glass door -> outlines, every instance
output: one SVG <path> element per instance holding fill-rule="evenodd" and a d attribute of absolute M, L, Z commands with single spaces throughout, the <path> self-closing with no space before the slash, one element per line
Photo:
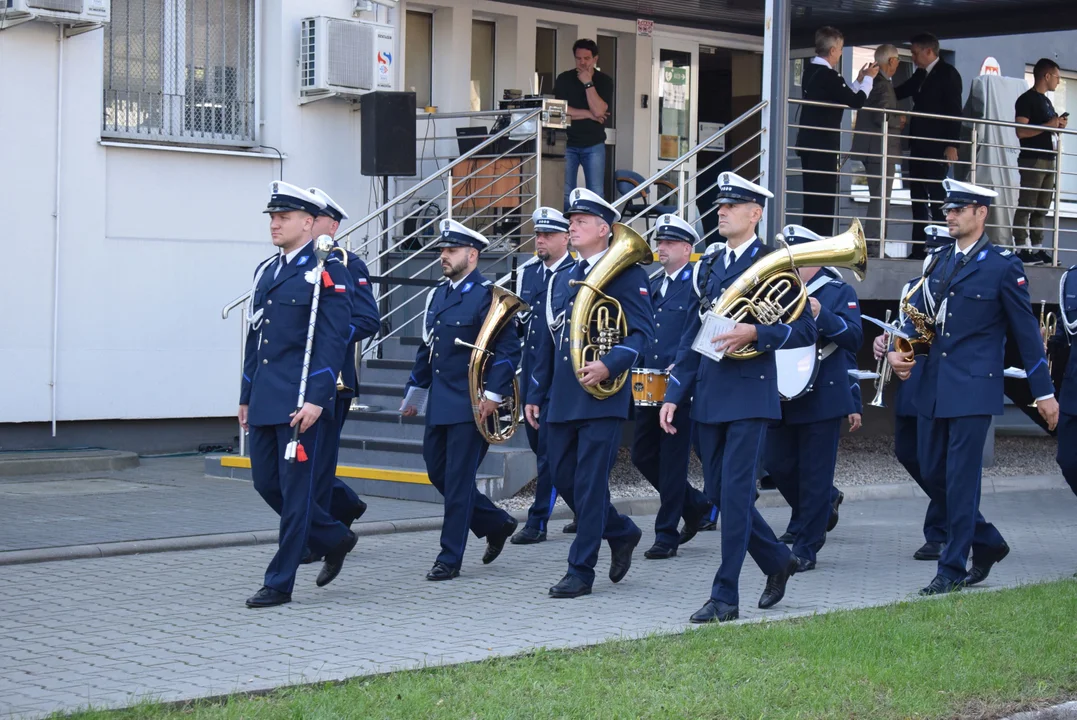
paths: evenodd
<path fill-rule="evenodd" d="M 664 38 L 655 36 L 653 46 L 653 62 L 654 70 L 652 102 L 652 149 L 651 172 L 655 173 L 668 166 L 679 157 L 694 147 L 697 140 L 697 109 L 695 100 L 698 88 L 698 69 L 699 47 L 697 42 L 676 38 Z M 678 181 L 676 172 L 666 179 L 676 186 Z M 687 169 L 689 174 L 694 170 L 694 161 Z"/>

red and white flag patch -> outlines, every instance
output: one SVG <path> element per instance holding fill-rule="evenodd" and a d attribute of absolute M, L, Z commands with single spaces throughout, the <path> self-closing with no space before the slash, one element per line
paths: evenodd
<path fill-rule="evenodd" d="M 848 302 L 846 306 L 850 309 L 856 309 L 857 307 L 857 303 L 855 302 Z"/>
<path fill-rule="evenodd" d="M 345 285 L 337 284 L 335 284 L 334 287 L 335 292 L 342 293 L 342 292 L 346 292 L 347 289 Z"/>
<path fill-rule="evenodd" d="M 647 288 L 641 287 L 640 286 L 639 291 L 641 296 L 649 296 L 649 292 Z"/>
<path fill-rule="evenodd" d="M 1022 286 L 1026 284 L 1026 277 L 1022 276 L 1018 278 L 1017 283 L 1018 286 Z"/>
<path fill-rule="evenodd" d="M 364 286 L 368 285 L 368 281 L 364 278 L 360 278 L 358 282 L 359 282 L 359 285 Z"/>

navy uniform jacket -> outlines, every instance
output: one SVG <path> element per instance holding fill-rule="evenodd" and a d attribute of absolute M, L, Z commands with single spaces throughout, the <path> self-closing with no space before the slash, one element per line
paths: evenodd
<path fill-rule="evenodd" d="M 543 335 L 548 334 L 546 321 L 547 301 L 549 284 L 543 281 L 544 272 L 546 268 L 545 264 L 536 256 L 518 269 L 517 293 L 530 307 L 529 315 L 522 324 L 524 333 L 523 340 L 524 344 L 521 371 L 521 383 L 528 383 L 535 365 L 536 353 Z M 575 265 L 572 256 L 567 252 L 551 271 L 555 274 L 569 270 Z M 521 390 L 526 393 L 526 384 Z M 541 406 L 544 402 L 535 402 Z"/>
<path fill-rule="evenodd" d="M 755 345 L 764 352 L 756 358 L 745 360 L 726 358 L 719 362 L 705 358 L 690 348 L 701 327 L 699 312 L 691 312 L 686 324 L 664 401 L 680 405 L 692 397 L 692 418 L 698 422 L 714 424 L 746 419 L 781 419 L 781 407 L 776 378 L 776 366 L 773 351 L 786 347 L 804 347 L 814 343 L 817 336 L 816 326 L 810 312 L 805 311 L 798 319 L 789 324 L 757 325 L 758 338 Z M 757 237 L 740 258 L 733 261 L 728 269 L 724 267 L 724 251 L 699 260 L 711 264 L 703 288 L 703 296 L 713 302 L 746 270 L 765 253 L 765 246 Z"/>
<path fill-rule="evenodd" d="M 414 367 L 406 387 L 429 388 L 425 424 L 432 426 L 474 422 L 468 375 L 472 349 L 454 344 L 457 337 L 468 343 L 474 343 L 490 307 L 492 295 L 487 280 L 475 269 L 452 291 L 447 280 L 434 289 L 426 312 L 424 342 L 418 349 Z M 492 348 L 494 356 L 488 359 L 485 386 L 486 391 L 506 396 L 512 393 L 512 384 L 520 357 L 520 346 L 515 326 L 509 324 L 497 337 Z"/>
<path fill-rule="evenodd" d="M 698 311 L 698 301 L 692 285 L 693 266 L 688 264 L 671 280 L 665 294 L 660 297 L 660 291 L 666 275 L 664 271 L 651 281 L 650 288 L 655 317 L 655 336 L 650 345 L 638 360 L 636 367 L 663 370 L 674 363 L 677 352 L 688 316 Z"/>
<path fill-rule="evenodd" d="M 310 241 L 274 279 L 278 259 L 268 262 L 254 290 L 252 303 L 255 310 L 262 310 L 261 322 L 251 326 L 247 334 L 240 402 L 249 406 L 248 423 L 254 426 L 287 424 L 296 408 L 314 289 L 321 291 L 306 389 L 305 401 L 319 406 L 331 417 L 336 397 L 336 379 L 343 365 L 354 292 L 352 278 L 338 258 L 330 257 L 324 266 L 333 284 L 327 287 L 320 276 L 313 285 L 305 277 L 318 266 Z"/>
<path fill-rule="evenodd" d="M 917 417 L 918 413 L 915 402 L 916 391 L 923 368 L 926 363 L 926 357 L 920 357 L 918 361 L 913 367 L 908 378 L 904 381 L 894 376 L 897 383 L 895 394 L 895 414 L 899 417 Z M 904 298 L 908 294 L 909 290 L 920 278 L 916 277 L 910 280 L 902 290 L 900 298 Z M 900 319 L 903 325 L 905 321 L 904 314 L 899 314 Z"/>
<path fill-rule="evenodd" d="M 988 243 L 956 271 L 951 282 L 946 285 L 949 261 L 957 242 L 939 248 L 925 259 L 925 270 L 937 256 L 929 281 L 910 299 L 913 306 L 937 318 L 935 336 L 921 376 L 915 402 L 920 416 L 940 418 L 1003 414 L 1004 353 L 1007 330 L 1017 343 L 1034 398 L 1055 393 L 1048 370 L 1037 319 L 1033 314 L 1024 270 L 1021 262 L 1010 252 Z M 906 320 L 903 329 L 911 335 L 915 334 L 911 321 Z"/>
<path fill-rule="evenodd" d="M 862 393 L 858 379 L 851 376 L 848 377 L 853 401 L 854 408 L 852 412 L 856 414 L 863 414 Z M 843 353 L 846 357 L 846 361 L 849 369 L 854 370 L 858 369 L 857 354 L 850 351 L 844 351 Z"/>
<path fill-rule="evenodd" d="M 380 314 L 372 290 L 368 268 L 361 258 L 349 251 L 347 266 L 355 287 L 353 298 L 352 314 L 348 331 L 348 343 L 342 373 L 342 381 L 346 387 L 356 389 L 357 377 L 355 357 L 357 344 L 377 333 L 380 325 Z"/>
<path fill-rule="evenodd" d="M 548 397 L 549 405 L 545 419 L 551 422 L 565 422 L 598 418 L 628 418 L 632 402 L 631 382 L 625 382 L 618 394 L 602 400 L 597 399 L 583 389 L 574 372 L 569 351 L 570 321 L 573 305 L 580 286 L 570 287 L 569 280 L 585 278 L 579 264 L 575 263 L 569 269 L 555 274 L 550 291 L 550 306 L 554 324 L 550 331 L 540 334 L 541 342 L 536 346 L 535 364 L 527 383 L 527 404 L 541 405 Z M 654 335 L 654 321 L 647 274 L 640 266 L 634 266 L 625 270 L 610 281 L 603 291 L 620 302 L 627 318 L 628 335 L 600 360 L 608 367 L 611 380 L 636 365 L 638 357 L 651 345 Z"/>
<path fill-rule="evenodd" d="M 825 350 L 832 342 L 835 346 L 832 351 L 823 361 L 811 390 L 799 398 L 782 403 L 783 420 L 788 424 L 804 424 L 846 416 L 857 411 L 848 371 L 856 365 L 850 365 L 848 353 L 857 353 L 863 338 L 859 306 L 857 295 L 851 286 L 828 269 L 818 271 L 830 277 L 830 281 L 811 294 L 820 302 L 820 312 L 815 321 L 818 334 L 818 344 Z M 804 312 L 810 314 L 810 305 L 806 305 Z"/>
<path fill-rule="evenodd" d="M 1060 282 L 1060 295 L 1059 302 L 1062 311 L 1058 319 L 1058 325 L 1054 342 L 1072 343 L 1072 334 L 1067 331 L 1067 322 L 1077 325 L 1077 273 L 1073 272 L 1077 266 L 1073 266 L 1066 272 Z M 1059 394 L 1060 411 L 1072 415 L 1077 415 L 1077 353 L 1073 352 L 1071 348 Z M 1076 325 L 1073 332 L 1077 332 Z"/>

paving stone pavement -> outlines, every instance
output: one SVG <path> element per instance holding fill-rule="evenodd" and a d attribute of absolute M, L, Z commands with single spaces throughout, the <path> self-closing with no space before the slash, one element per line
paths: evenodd
<path fill-rule="evenodd" d="M 259 497 L 249 481 L 206 477 L 203 457 L 143 459 L 140 467 L 122 471 L 44 476 L 0 478 L 0 551 L 277 529 L 280 520 Z M 376 498 L 360 523 L 441 516 L 443 507 L 439 504 Z"/>
<path fill-rule="evenodd" d="M 719 533 L 701 533 L 671 561 L 644 561 L 642 552 L 653 538 L 653 516 L 636 518 L 646 532 L 628 577 L 616 587 L 607 580 L 608 548 L 601 552 L 594 595 L 576 600 L 550 600 L 545 591 L 563 575 L 570 539 L 556 522 L 547 543 L 522 547 L 509 545 L 494 565 L 481 565 L 481 543 L 472 539 L 460 579 L 434 584 L 422 579 L 439 548 L 436 531 L 364 537 L 336 582 L 324 589 L 315 588 L 316 565 L 302 568 L 292 604 L 272 610 L 248 611 L 242 601 L 258 588 L 273 547 L 252 546 L 0 567 L 0 717 L 37 717 L 52 711 L 128 705 L 142 698 L 177 700 L 515 654 L 537 647 L 573 647 L 615 638 L 684 631 L 688 616 L 706 601 L 718 558 Z M 741 579 L 741 613 L 747 621 L 882 604 L 909 598 L 934 575 L 934 565 L 910 559 L 919 544 L 924 503 L 915 499 L 849 503 L 820 556 L 818 569 L 791 579 L 787 598 L 770 612 L 755 609 L 765 580 L 749 559 Z M 1067 491 L 1027 491 L 984 496 L 983 511 L 1005 534 L 1014 552 L 993 571 L 986 588 L 1069 577 L 1077 568 L 1071 541 L 1077 531 L 1077 500 Z M 767 521 L 781 530 L 789 510 L 763 509 Z"/>

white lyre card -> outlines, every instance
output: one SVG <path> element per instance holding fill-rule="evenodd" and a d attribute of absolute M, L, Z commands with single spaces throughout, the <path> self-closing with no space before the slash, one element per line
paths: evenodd
<path fill-rule="evenodd" d="M 708 312 L 703 318 L 701 328 L 691 346 L 693 350 L 717 362 L 721 360 L 725 353 L 715 349 L 711 339 L 717 335 L 730 331 L 736 324 L 735 320 Z"/>
<path fill-rule="evenodd" d="M 409 387 L 401 407 L 414 406 L 418 415 L 425 415 L 427 407 L 428 395 L 429 390 L 414 386 Z"/>

